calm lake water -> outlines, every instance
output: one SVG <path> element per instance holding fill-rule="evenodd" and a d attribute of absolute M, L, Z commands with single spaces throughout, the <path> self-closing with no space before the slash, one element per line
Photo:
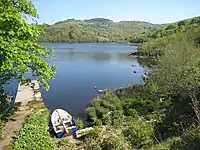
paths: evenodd
<path fill-rule="evenodd" d="M 57 66 L 57 72 L 54 79 L 50 81 L 51 89 L 47 92 L 42 89 L 42 93 L 44 102 L 49 109 L 53 110 L 57 108 L 61 108 L 67 110 L 73 115 L 77 117 L 83 118 L 85 114 L 85 109 L 88 105 L 92 98 L 98 95 L 97 90 L 94 89 L 94 86 L 97 86 L 97 89 L 103 89 L 107 88 L 112 89 L 132 84 L 137 84 L 141 83 L 140 77 L 144 72 L 146 68 L 142 68 L 138 62 L 137 58 L 132 58 L 128 56 L 129 53 L 137 50 L 135 46 L 107 44 L 77 44 L 55 43 L 40 43 L 44 46 L 48 48 L 54 48 L 55 57 L 51 59 L 48 59 L 49 64 Z M 7 91 L 12 91 L 13 93 L 16 89 L 16 83 L 14 83 L 5 87 Z M 136 67 L 132 67 L 133 64 Z M 135 69 L 136 73 L 133 72 Z"/>

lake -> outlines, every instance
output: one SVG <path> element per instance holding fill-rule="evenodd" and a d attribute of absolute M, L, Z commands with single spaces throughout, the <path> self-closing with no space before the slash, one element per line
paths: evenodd
<path fill-rule="evenodd" d="M 50 89 L 48 92 L 43 89 L 41 89 L 45 105 L 51 110 L 58 108 L 64 109 L 68 111 L 73 115 L 77 117 L 84 118 L 85 114 L 85 109 L 93 98 L 98 95 L 97 90 L 93 88 L 97 85 L 97 89 L 114 89 L 122 86 L 126 86 L 132 84 L 138 84 L 142 82 L 140 78 L 145 70 L 138 62 L 137 58 L 133 58 L 127 55 L 137 50 L 136 46 L 123 45 L 117 44 L 77 44 L 55 43 L 42 43 L 40 44 L 48 48 L 54 48 L 55 57 L 47 60 L 50 65 L 55 65 L 57 68 L 56 74 L 54 79 L 50 81 Z M 7 91 L 15 91 L 16 87 L 15 83 L 12 84 L 5 87 Z"/>

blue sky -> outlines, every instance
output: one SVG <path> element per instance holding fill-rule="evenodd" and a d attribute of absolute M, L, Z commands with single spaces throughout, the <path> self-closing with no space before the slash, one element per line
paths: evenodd
<path fill-rule="evenodd" d="M 101 17 L 111 19 L 115 21 L 128 20 L 132 20 L 147 21 L 153 23 L 168 23 L 178 21 L 187 18 L 198 16 L 200 16 L 200 0 L 31 0 L 37 9 L 40 17 L 38 21 L 40 23 L 47 23 L 51 24 L 53 23 L 71 18 L 78 19 L 87 19 Z"/>

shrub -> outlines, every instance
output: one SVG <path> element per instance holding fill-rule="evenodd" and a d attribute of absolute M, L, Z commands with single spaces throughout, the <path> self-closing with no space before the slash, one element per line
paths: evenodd
<path fill-rule="evenodd" d="M 86 113 L 87 111 L 88 120 L 92 122 L 93 122 L 97 119 L 96 110 L 94 107 L 89 107 L 88 109 L 87 107 Z"/>
<path fill-rule="evenodd" d="M 118 138 L 117 140 L 117 137 L 110 135 L 112 136 L 107 137 L 102 140 L 101 146 L 102 150 L 124 150 L 123 144 L 121 143 L 120 142 Z"/>
<path fill-rule="evenodd" d="M 82 129 L 84 126 L 84 124 L 82 120 L 81 119 L 77 119 L 76 121 L 77 127 L 78 129 Z"/>
<path fill-rule="evenodd" d="M 173 137 L 171 138 L 170 138 L 166 140 L 165 141 L 158 144 L 153 145 L 150 149 L 149 147 L 149 150 L 179 150 L 180 148 L 181 138 L 179 137 Z"/>
<path fill-rule="evenodd" d="M 23 127 L 19 133 L 16 137 L 16 139 L 14 142 L 13 150 L 21 150 L 28 149 L 43 150 L 53 150 L 54 148 L 54 144 L 51 142 L 50 137 L 48 130 L 48 124 L 47 119 L 49 114 L 47 111 L 43 111 L 42 114 L 33 114 L 28 117 L 25 121 L 25 123 Z"/>
<path fill-rule="evenodd" d="M 133 117 L 134 118 L 138 118 L 138 112 L 134 109 L 129 109 L 126 111 L 126 115 L 129 116 Z"/>
<path fill-rule="evenodd" d="M 115 111 L 112 113 L 112 125 L 114 125 L 116 127 L 120 127 L 122 124 L 123 119 L 124 115 L 123 117 L 123 111 L 119 110 Z"/>
<path fill-rule="evenodd" d="M 101 145 L 101 141 L 98 137 L 98 139 L 92 138 L 87 138 L 85 142 L 85 149 L 90 150 L 102 150 Z"/>
<path fill-rule="evenodd" d="M 61 146 L 66 146 L 69 142 L 69 140 L 65 138 L 66 139 L 62 139 L 62 140 L 58 142 L 58 148 L 63 147 Z"/>
<path fill-rule="evenodd" d="M 86 139 L 86 144 L 85 149 L 90 150 L 121 150 L 125 150 L 129 148 L 129 146 L 126 141 L 125 141 L 123 136 L 117 131 L 119 130 L 114 130 L 116 129 L 111 127 L 107 128 L 106 129 L 106 130 L 102 129 L 100 133 L 100 129 L 96 129 L 90 133 L 88 137 Z"/>
<path fill-rule="evenodd" d="M 131 144 L 134 148 L 140 148 L 144 147 L 143 148 L 147 147 L 153 143 L 152 137 L 153 135 L 153 129 L 151 124 L 143 121 L 138 121 L 136 122 L 135 122 L 128 127 L 128 128 L 124 130 L 124 134 L 126 138 Z"/>
<path fill-rule="evenodd" d="M 109 109 L 102 107 L 97 107 L 96 109 L 96 113 L 98 117 L 98 118 L 102 119 L 105 115 L 108 115 L 109 111 Z"/>
<path fill-rule="evenodd" d="M 101 100 L 95 100 L 91 102 L 91 106 L 94 107 L 100 107 L 102 102 Z"/>
<path fill-rule="evenodd" d="M 102 125 L 102 121 L 100 120 L 96 120 L 94 124 L 98 127 L 101 127 Z M 103 120 L 104 122 L 104 119 Z"/>
<path fill-rule="evenodd" d="M 94 139 L 99 137 L 100 135 L 100 128 L 99 128 L 95 126 L 94 128 L 93 126 L 93 130 L 90 131 L 88 135 L 88 137 Z"/>
<path fill-rule="evenodd" d="M 182 143 L 180 148 L 183 150 L 199 150 L 200 146 L 200 126 L 195 126 L 197 127 L 191 127 L 188 129 L 181 135 Z"/>

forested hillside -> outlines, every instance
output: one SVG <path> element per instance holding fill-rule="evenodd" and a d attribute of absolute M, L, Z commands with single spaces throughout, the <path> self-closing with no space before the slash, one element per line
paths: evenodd
<path fill-rule="evenodd" d="M 40 39 L 40 41 L 61 42 L 128 42 L 132 34 L 142 32 L 153 27 L 158 26 L 147 22 L 135 21 L 127 21 L 113 22 L 112 20 L 101 18 L 93 18 L 95 19 L 83 20 L 85 21 L 79 20 L 69 19 L 65 21 L 61 21 L 56 23 L 52 25 L 48 25 L 46 24 L 40 25 L 43 29 L 44 27 L 45 32 Z"/>
<path fill-rule="evenodd" d="M 162 25 L 162 26 L 151 29 L 143 33 L 138 34 L 133 36 L 132 37 L 130 41 L 134 43 L 140 43 L 140 46 L 138 47 L 139 53 L 137 54 L 141 55 L 154 56 L 161 55 L 165 52 L 163 50 L 168 46 L 170 47 L 172 44 L 178 40 L 180 41 L 181 40 L 185 37 L 189 37 L 188 38 L 196 43 L 200 43 L 200 37 L 199 39 L 200 31 L 200 17 L 193 17 L 195 18 L 186 19 L 181 21 L 166 25 Z"/>
<path fill-rule="evenodd" d="M 153 28 L 149 30 L 146 30 L 146 32 L 143 32 L 139 34 L 132 35 L 132 37 L 130 37 L 131 42 L 136 43 L 142 43 L 151 40 L 151 39 L 155 39 L 163 37 L 174 34 L 184 32 L 186 32 L 199 26 L 200 21 L 200 17 L 195 17 L 193 18 L 187 19 L 179 21 L 174 23 L 168 24 L 164 24 L 160 26 Z"/>

